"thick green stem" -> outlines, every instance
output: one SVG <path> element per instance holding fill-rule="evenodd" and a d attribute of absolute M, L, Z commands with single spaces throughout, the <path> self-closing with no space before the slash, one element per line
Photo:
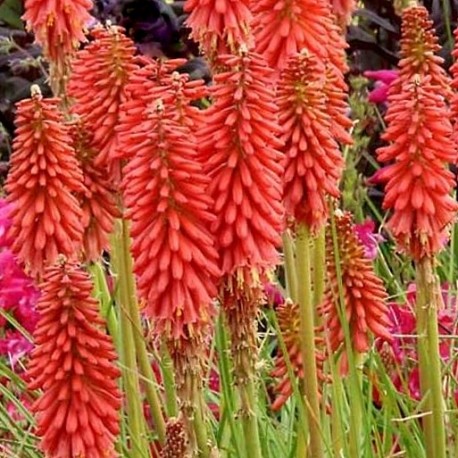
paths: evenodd
<path fill-rule="evenodd" d="M 437 311 L 441 303 L 441 297 L 439 287 L 439 281 L 434 271 L 434 259 L 426 257 L 416 263 L 417 293 L 417 308 L 416 306 L 419 361 L 420 381 L 423 396 L 430 395 L 430 401 L 426 403 L 432 414 L 424 418 L 424 431 L 428 458 L 446 458 L 446 439 L 444 419 L 444 403 L 442 391 L 442 384 Z"/>
<path fill-rule="evenodd" d="M 156 380 L 147 351 L 141 325 L 141 321 L 138 307 L 135 307 L 135 309 L 130 311 L 133 320 L 135 347 L 137 354 L 140 372 L 146 380 L 143 384 L 146 396 L 151 412 L 158 438 L 161 444 L 165 444 L 166 434 L 166 427 L 160 399 L 157 393 L 155 384 Z"/>
<path fill-rule="evenodd" d="M 320 305 L 323 299 L 325 287 L 326 261 L 325 263 L 325 229 L 323 228 L 315 239 L 314 241 L 313 264 L 313 274 L 314 272 L 313 280 L 314 304 L 317 308 Z"/>
<path fill-rule="evenodd" d="M 117 276 L 117 298 L 120 308 L 119 322 L 120 326 L 120 355 L 126 400 L 127 421 L 131 440 L 131 458 L 144 458 L 149 456 L 148 445 L 146 438 L 146 427 L 141 403 L 139 378 L 136 360 L 136 351 L 133 326 L 132 328 L 131 304 L 136 307 L 136 300 L 133 286 L 132 265 L 129 248 L 130 241 L 126 221 L 117 221 L 117 229 L 113 241 L 112 252 L 113 262 Z"/>
<path fill-rule="evenodd" d="M 308 408 L 308 418 L 310 434 L 310 456 L 313 458 L 324 458 L 324 453 L 320 417 L 320 409 L 317 376 L 314 320 L 315 310 L 313 302 L 311 274 L 310 239 L 309 231 L 303 224 L 298 229 L 296 248 L 297 276 L 301 281 L 297 293 L 300 315 L 300 331 L 301 351 L 304 369 L 306 375 L 302 381 L 306 404 Z"/>
<path fill-rule="evenodd" d="M 292 237 L 289 231 L 286 231 L 283 235 L 283 243 L 284 265 L 286 280 L 287 293 L 288 293 L 290 298 L 295 302 L 297 301 L 297 278 L 295 260 L 294 250 Z"/>
<path fill-rule="evenodd" d="M 161 346 L 160 353 L 161 354 L 160 363 L 163 380 L 164 390 L 165 390 L 166 408 L 167 415 L 169 418 L 173 417 L 177 417 L 178 413 L 178 409 L 177 396 L 173 368 L 173 362 L 168 351 L 167 346 L 165 342 L 161 342 Z"/>

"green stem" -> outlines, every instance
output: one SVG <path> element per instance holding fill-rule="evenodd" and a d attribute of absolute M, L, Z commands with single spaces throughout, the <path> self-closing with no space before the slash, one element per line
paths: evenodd
<path fill-rule="evenodd" d="M 245 456 L 242 452 L 243 449 L 240 443 L 240 431 L 234 420 L 236 413 L 237 404 L 233 388 L 233 380 L 231 376 L 231 364 L 229 356 L 229 350 L 223 316 L 222 312 L 220 312 L 217 323 L 216 336 L 216 342 L 218 354 L 218 363 L 222 393 L 224 400 L 224 408 L 228 410 L 227 416 L 232 438 L 232 442 L 236 452 L 236 456 L 242 458 Z"/>
<path fill-rule="evenodd" d="M 314 273 L 313 283 L 314 299 L 314 304 L 317 308 L 320 305 L 323 299 L 325 287 L 325 276 L 326 272 L 325 265 L 326 267 L 325 258 L 325 229 L 323 228 L 315 239 L 314 242 L 313 263 Z"/>
<path fill-rule="evenodd" d="M 89 265 L 89 270 L 92 276 L 94 284 L 94 296 L 100 303 L 102 316 L 107 322 L 107 327 L 109 332 L 117 346 L 119 345 L 118 324 L 117 318 L 113 306 L 113 302 L 108 287 L 104 270 L 101 261 L 93 264 Z"/>
<path fill-rule="evenodd" d="M 295 263 L 295 259 L 293 243 L 292 237 L 290 232 L 286 231 L 283 235 L 283 244 L 284 264 L 286 280 L 286 285 L 288 294 L 291 299 L 295 302 L 297 301 L 297 277 Z"/>
<path fill-rule="evenodd" d="M 129 247 L 130 241 L 126 221 L 118 221 L 112 247 L 113 262 L 117 275 L 117 297 L 120 307 L 119 321 L 120 325 L 120 355 L 126 400 L 127 421 L 131 440 L 131 458 L 144 458 L 149 456 L 148 445 L 146 438 L 146 428 L 140 396 L 140 386 L 136 360 L 136 351 L 130 304 L 136 307 L 136 299 L 134 294 L 130 252 Z"/>
<path fill-rule="evenodd" d="M 164 417 L 162 411 L 162 405 L 156 390 L 155 383 L 156 379 L 152 369 L 150 360 L 147 351 L 144 337 L 142 333 L 141 321 L 138 307 L 136 305 L 134 310 L 129 310 L 133 319 L 133 331 L 139 367 L 142 376 L 146 379 L 143 384 L 147 400 L 149 405 L 160 444 L 165 444 L 166 434 L 166 427 Z"/>
<path fill-rule="evenodd" d="M 446 439 L 444 419 L 444 403 L 442 389 L 441 364 L 439 350 L 439 339 L 437 311 L 441 303 L 439 280 L 434 270 L 434 258 L 426 257 L 416 263 L 417 281 L 417 293 L 418 297 L 416 310 L 417 316 L 417 325 L 419 360 L 420 382 L 423 396 L 430 394 L 430 402 L 426 404 L 431 410 L 432 414 L 423 419 L 431 418 L 424 423 L 424 429 L 428 458 L 446 458 Z"/>
<path fill-rule="evenodd" d="M 324 451 L 320 419 L 320 407 L 318 393 L 315 340 L 314 317 L 315 313 L 313 303 L 311 273 L 310 240 L 309 230 L 303 224 L 298 229 L 296 248 L 297 275 L 301 280 L 300 286 L 297 293 L 300 317 L 300 335 L 301 351 L 305 376 L 302 383 L 308 409 L 308 419 L 310 434 L 310 456 L 313 458 L 324 458 Z"/>
<path fill-rule="evenodd" d="M 160 356 L 160 363 L 165 393 L 165 405 L 168 418 L 177 417 L 178 413 L 178 408 L 176 388 L 174 376 L 173 362 L 168 351 L 167 346 L 165 342 L 161 342 Z"/>

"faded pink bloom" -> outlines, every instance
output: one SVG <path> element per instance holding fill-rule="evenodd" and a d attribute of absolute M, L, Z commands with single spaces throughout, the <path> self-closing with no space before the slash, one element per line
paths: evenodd
<path fill-rule="evenodd" d="M 365 71 L 364 76 L 370 79 L 375 80 L 375 85 L 373 90 L 369 93 L 368 100 L 373 103 L 386 103 L 388 96 L 388 91 L 392 82 L 397 78 L 398 74 L 398 70 L 377 70 L 375 71 Z"/>
<path fill-rule="evenodd" d="M 374 232 L 375 228 L 375 224 L 373 220 L 368 219 L 364 222 L 359 224 L 355 224 L 354 228 L 357 236 L 363 245 L 364 249 L 364 253 L 366 257 L 373 260 L 377 257 L 377 252 L 378 244 L 384 241 L 384 237 L 380 234 Z"/>

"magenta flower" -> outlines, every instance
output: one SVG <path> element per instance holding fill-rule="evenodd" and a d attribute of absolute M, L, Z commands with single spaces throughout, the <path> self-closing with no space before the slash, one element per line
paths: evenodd
<path fill-rule="evenodd" d="M 11 220 L 9 219 L 10 211 L 11 213 L 12 204 L 7 203 L 5 199 L 0 199 L 0 248 L 4 248 L 10 246 L 12 240 L 8 235 L 8 231 L 11 225 Z"/>
<path fill-rule="evenodd" d="M 394 340 L 390 343 L 385 343 L 380 340 L 376 341 L 376 347 L 379 352 L 392 379 L 393 384 L 399 392 L 405 392 L 407 387 L 407 393 L 412 399 L 421 400 L 418 366 L 418 357 L 416 345 L 416 318 L 414 313 L 416 298 L 416 289 L 415 284 L 410 284 L 407 289 L 407 300 L 406 304 L 389 303 L 390 319 L 393 324 L 391 330 Z M 439 332 L 441 337 L 456 334 L 457 328 L 458 309 L 455 297 L 450 297 L 448 285 L 442 285 L 442 292 L 445 308 L 438 311 Z M 445 364 L 450 363 L 452 339 L 440 338 L 440 356 Z M 458 363 L 454 362 L 450 367 L 453 377 L 458 377 Z M 458 401 L 458 392 L 454 394 Z M 376 392 L 375 398 L 379 398 Z"/>
<path fill-rule="evenodd" d="M 368 100 L 373 103 L 378 103 L 376 104 L 387 103 L 388 91 L 392 82 L 397 78 L 398 74 L 397 70 L 378 70 L 374 71 L 365 71 L 364 76 L 375 81 L 374 89 L 369 93 Z"/>
<path fill-rule="evenodd" d="M 11 330 L 7 330 L 4 337 L 0 339 L 0 355 L 7 356 L 11 368 L 14 368 L 18 360 L 29 353 L 33 348 L 33 344 L 22 334 L 19 331 L 10 329 Z"/>
<path fill-rule="evenodd" d="M 364 247 L 364 252 L 366 257 L 370 259 L 375 259 L 377 255 L 378 244 L 384 241 L 384 237 L 380 234 L 374 232 L 375 228 L 375 223 L 371 219 L 367 219 L 364 223 L 356 224 L 354 228 L 357 236 Z"/>

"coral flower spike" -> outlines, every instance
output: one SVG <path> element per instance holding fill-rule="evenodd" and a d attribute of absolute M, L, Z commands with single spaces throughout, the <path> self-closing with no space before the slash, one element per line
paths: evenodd
<path fill-rule="evenodd" d="M 22 18 L 26 23 L 28 29 L 34 32 L 36 40 L 42 47 L 44 55 L 51 63 L 51 82 L 56 95 L 61 95 L 64 79 L 67 75 L 69 62 L 81 42 L 86 41 L 85 34 L 85 27 L 91 19 L 89 12 L 93 6 L 92 0 L 25 0 L 25 12 Z"/>
<path fill-rule="evenodd" d="M 84 49 L 78 52 L 72 66 L 72 74 L 68 86 L 68 95 L 75 102 L 71 109 L 72 113 L 78 115 L 86 126 L 90 126 L 93 133 L 90 145 L 97 154 L 94 158 L 94 166 L 111 168 L 119 146 L 119 138 L 115 128 L 119 122 L 121 105 L 127 101 L 126 85 L 137 67 L 134 62 L 135 46 L 133 42 L 123 34 L 123 28 L 112 26 L 106 28 L 98 27 L 92 31 L 93 41 Z"/>
<path fill-rule="evenodd" d="M 448 169 L 448 163 L 456 162 L 456 146 L 452 140 L 452 128 L 449 118 L 449 110 L 440 92 L 440 87 L 434 84 L 431 77 L 416 77 L 408 84 L 404 84 L 401 94 L 392 94 L 389 99 L 390 103 L 386 116 L 388 127 L 382 138 L 391 144 L 378 149 L 378 159 L 387 165 L 379 173 L 380 181 L 386 182 L 383 207 L 393 212 L 388 225 L 401 248 L 417 261 L 424 256 L 432 256 L 442 248 L 447 238 L 448 227 L 455 217 L 458 209 L 458 203 L 450 196 L 455 184 L 454 176 Z"/>
<path fill-rule="evenodd" d="M 210 61 L 214 61 L 217 56 L 219 55 L 236 51 L 242 43 L 248 43 L 251 47 L 253 40 L 251 35 L 250 26 L 252 16 L 249 7 L 250 0 L 188 0 L 185 4 L 185 11 L 190 13 L 186 23 L 192 28 L 191 38 L 199 42 L 202 49 Z"/>
<path fill-rule="evenodd" d="M 13 240 L 11 249 L 33 274 L 41 274 L 45 263 L 53 263 L 60 253 L 70 257 L 80 250 L 84 228 L 82 224 L 82 212 L 75 194 L 84 190 L 82 173 L 72 147 L 68 129 L 63 122 L 63 118 L 58 109 L 59 98 L 43 99 L 37 86 L 32 86 L 32 99 L 23 100 L 17 105 L 16 132 L 11 159 L 11 166 L 5 186 L 8 193 L 8 201 L 14 204 L 11 213 L 12 224 L 9 230 L 9 234 Z"/>
<path fill-rule="evenodd" d="M 284 197 L 287 215 L 304 224 L 315 234 L 323 227 L 328 215 L 326 199 L 330 196 L 335 198 L 339 196 L 338 184 L 343 168 L 343 159 L 338 145 L 331 135 L 332 122 L 326 108 L 326 99 L 323 91 L 326 81 L 324 67 L 314 56 L 306 51 L 289 58 L 288 63 L 279 80 L 277 100 L 280 112 L 280 122 L 284 129 L 283 137 L 285 156 Z"/>
<path fill-rule="evenodd" d="M 343 214 L 337 211 L 335 216 L 337 236 L 340 252 L 340 265 L 346 314 L 349 325 L 351 339 L 354 350 L 359 353 L 367 352 L 369 348 L 369 332 L 387 341 L 391 341 L 389 312 L 386 301 L 387 295 L 381 279 L 376 276 L 371 261 L 365 256 L 363 244 L 359 240 L 354 228 L 351 214 L 347 212 Z M 330 346 L 332 351 L 336 351 L 344 341 L 344 334 L 338 312 L 339 303 L 338 284 L 339 280 L 334 257 L 332 236 L 328 230 L 327 251 L 326 255 L 328 266 L 328 287 L 322 308 L 326 318 L 326 327 L 329 333 Z"/>
<path fill-rule="evenodd" d="M 166 108 L 167 103 L 159 99 L 150 108 L 146 116 L 131 133 L 130 148 L 134 158 L 124 167 L 124 194 L 127 216 L 131 220 L 132 250 L 139 294 L 145 303 L 145 313 L 154 320 L 156 333 L 164 332 L 169 339 L 184 340 L 207 324 L 211 313 L 211 303 L 217 292 L 216 285 L 219 274 L 216 249 L 208 225 L 215 219 L 211 213 L 212 200 L 206 193 L 209 181 L 202 171 L 202 167 L 196 158 L 197 150 L 196 140 L 190 130 L 178 122 L 173 111 Z"/>
<path fill-rule="evenodd" d="M 28 369 L 29 389 L 41 389 L 42 393 L 32 407 L 37 417 L 38 428 L 37 433 L 42 439 L 41 446 L 46 455 L 55 458 L 73 458 L 77 457 L 110 458 L 117 456 L 114 450 L 114 443 L 119 430 L 119 410 L 121 406 L 121 396 L 116 383 L 121 371 L 113 364 L 116 356 L 111 338 L 104 333 L 105 323 L 99 316 L 99 304 L 92 296 L 92 283 L 88 274 L 76 263 L 61 259 L 55 265 L 47 268 L 41 288 L 41 296 L 37 306 L 40 316 L 34 335 L 36 347 L 33 351 Z"/>

